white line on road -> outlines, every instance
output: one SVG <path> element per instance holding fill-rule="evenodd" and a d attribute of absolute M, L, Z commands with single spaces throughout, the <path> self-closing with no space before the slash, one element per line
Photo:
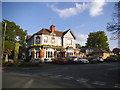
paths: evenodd
<path fill-rule="evenodd" d="M 84 87 L 93 88 L 90 84 L 86 83 L 88 82 L 88 79 L 82 78 L 78 79 L 76 81 L 84 85 L 86 86 Z"/>
<path fill-rule="evenodd" d="M 81 78 L 75 81 L 82 82 L 87 82 L 88 80 L 89 79 Z"/>
<path fill-rule="evenodd" d="M 114 87 L 116 88 L 120 88 L 120 85 L 116 84 L 115 85 Z"/>
<path fill-rule="evenodd" d="M 73 77 L 67 76 L 65 77 L 63 77 L 63 79 L 67 79 L 68 80 L 73 79 Z"/>
<path fill-rule="evenodd" d="M 91 84 L 101 85 L 105 85 L 106 83 L 105 82 L 95 81 Z"/>
<path fill-rule="evenodd" d="M 26 83 L 23 87 L 24 88 L 30 88 L 31 85 L 34 80 L 32 79 L 27 82 Z"/>
<path fill-rule="evenodd" d="M 51 76 L 51 78 L 59 78 L 63 76 L 61 75 L 55 75 Z"/>

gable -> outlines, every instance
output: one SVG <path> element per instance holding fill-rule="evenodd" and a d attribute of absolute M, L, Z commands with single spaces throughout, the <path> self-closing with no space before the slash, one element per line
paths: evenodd
<path fill-rule="evenodd" d="M 72 32 L 71 30 L 66 30 L 68 31 L 64 32 L 63 37 L 66 37 L 76 39 L 76 38 Z"/>

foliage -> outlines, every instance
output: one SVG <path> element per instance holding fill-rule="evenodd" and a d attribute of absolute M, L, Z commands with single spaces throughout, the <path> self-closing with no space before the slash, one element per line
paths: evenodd
<path fill-rule="evenodd" d="M 40 63 L 36 63 L 24 62 L 13 62 L 15 63 L 9 62 L 4 62 L 3 61 L 2 66 L 7 67 L 38 67 L 42 65 Z"/>
<path fill-rule="evenodd" d="M 96 32 L 93 32 L 89 34 L 87 40 L 87 44 L 86 42 L 87 47 L 92 48 L 99 48 L 105 50 L 109 50 L 109 47 L 108 40 L 107 36 L 106 36 L 104 31 L 100 31 Z"/>
<path fill-rule="evenodd" d="M 17 61 L 18 57 L 19 49 L 19 43 L 17 41 L 15 44 L 14 57 L 14 61 Z"/>
<path fill-rule="evenodd" d="M 120 55 L 120 48 L 114 48 L 112 52 L 118 55 L 119 53 Z"/>
<path fill-rule="evenodd" d="M 112 55 L 109 57 L 113 57 L 117 58 L 117 59 L 120 63 L 120 55 Z"/>
<path fill-rule="evenodd" d="M 81 46 L 81 45 L 77 43 L 76 46 L 76 48 L 79 48 L 80 50 Z"/>
<path fill-rule="evenodd" d="M 5 50 L 7 54 L 11 54 L 11 53 L 6 51 L 6 50 L 11 51 L 13 51 L 15 46 L 15 36 L 19 36 L 20 39 L 19 44 L 20 42 L 20 46 L 25 47 L 26 47 L 25 38 L 26 34 L 27 36 L 27 31 L 22 29 L 21 29 L 19 25 L 16 25 L 16 23 L 8 21 L 9 20 L 3 20 L 2 23 L 2 28 L 3 26 L 2 30 L 2 34 L 4 45 L 4 52 Z"/>
<path fill-rule="evenodd" d="M 3 61 L 2 66 L 9 67 L 16 67 L 16 64 L 11 62 L 4 62 Z"/>
<path fill-rule="evenodd" d="M 107 23 L 107 30 L 114 33 L 113 34 L 114 36 L 110 39 L 116 39 L 120 38 L 120 1 L 115 4 L 115 9 L 114 7 L 115 10 L 113 14 L 113 19 L 112 23 Z"/>

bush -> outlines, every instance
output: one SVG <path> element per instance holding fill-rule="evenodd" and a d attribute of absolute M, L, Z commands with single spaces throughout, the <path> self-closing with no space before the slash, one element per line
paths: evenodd
<path fill-rule="evenodd" d="M 109 57 L 113 57 L 117 58 L 117 59 L 120 63 L 120 55 L 112 55 Z"/>
<path fill-rule="evenodd" d="M 120 62 L 120 55 L 116 55 L 117 60 Z"/>
<path fill-rule="evenodd" d="M 9 67 L 16 67 L 16 64 L 14 63 L 8 62 L 4 62 L 3 61 L 2 66 Z"/>
<path fill-rule="evenodd" d="M 38 67 L 42 65 L 40 63 L 36 63 L 24 62 L 13 62 L 15 63 L 8 62 L 4 62 L 3 61 L 2 66 L 7 67 Z"/>

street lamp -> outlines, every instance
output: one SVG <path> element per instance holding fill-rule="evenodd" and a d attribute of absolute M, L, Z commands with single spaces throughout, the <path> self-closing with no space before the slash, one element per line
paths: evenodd
<path fill-rule="evenodd" d="M 5 20 L 3 20 L 4 24 L 4 32 L 2 38 L 2 42 L 3 40 L 2 45 L 2 60 L 3 58 L 4 46 L 5 40 L 5 36 L 7 23 L 6 24 Z M 7 56 L 7 54 L 5 59 L 6 63 L 8 61 Z"/>

